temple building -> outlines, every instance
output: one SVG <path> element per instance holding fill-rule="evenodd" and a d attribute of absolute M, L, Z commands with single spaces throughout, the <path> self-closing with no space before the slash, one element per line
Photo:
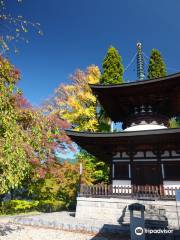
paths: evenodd
<path fill-rule="evenodd" d="M 111 164 L 111 179 L 113 185 L 121 185 L 125 186 L 130 185 L 180 186 L 180 129 L 169 128 L 169 118 L 180 115 L 180 74 L 176 74 L 162 78 L 126 83 L 118 85 L 91 85 L 91 89 L 98 99 L 113 122 L 123 122 L 123 126 L 124 130 L 122 132 L 94 133 L 68 131 L 68 135 L 79 145 L 90 153 L 102 160 L 107 161 Z"/>
<path fill-rule="evenodd" d="M 80 146 L 85 149 L 90 153 L 103 161 L 109 161 L 111 168 L 111 173 L 110 180 L 113 185 L 128 186 L 136 185 L 169 186 L 180 186 L 180 129 L 173 129 L 169 128 L 169 119 L 176 116 L 180 115 L 180 73 L 157 79 L 145 80 L 142 47 L 141 43 L 137 43 L 137 75 L 138 81 L 121 84 L 111 85 L 91 85 L 91 89 L 97 97 L 107 114 L 113 122 L 123 122 L 123 131 L 119 132 L 99 133 L 76 132 L 68 131 L 68 135 Z"/>
<path fill-rule="evenodd" d="M 147 80 L 145 78 L 143 67 L 141 43 L 137 43 L 137 67 L 138 81 L 112 85 L 91 85 L 92 92 L 96 95 L 98 100 L 112 121 L 122 123 L 122 131 L 101 133 L 67 131 L 68 136 L 81 147 L 101 160 L 109 163 L 110 167 L 110 180 L 109 185 L 81 186 L 81 191 L 77 200 L 77 216 L 80 217 L 84 214 L 91 218 L 98 219 L 117 219 L 125 215 L 127 205 L 137 201 L 146 205 L 146 209 L 157 209 L 156 213 L 164 207 L 164 219 L 169 218 L 170 226 L 177 226 L 177 218 L 175 201 L 176 189 L 180 189 L 180 128 L 170 128 L 169 123 L 170 118 L 180 116 L 180 73 L 175 74 L 160 78 Z M 156 219 L 160 219 L 160 214 Z"/>

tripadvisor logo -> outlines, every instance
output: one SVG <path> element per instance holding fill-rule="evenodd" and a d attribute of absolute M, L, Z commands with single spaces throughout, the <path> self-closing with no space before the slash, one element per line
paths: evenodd
<path fill-rule="evenodd" d="M 143 233 L 144 232 L 142 227 L 136 227 L 135 229 L 135 233 L 137 236 L 141 236 Z"/>
<path fill-rule="evenodd" d="M 173 230 L 171 229 L 144 229 L 141 227 L 136 227 L 135 229 L 135 233 L 137 236 L 141 236 L 143 233 L 152 234 L 169 234 L 173 233 Z"/>

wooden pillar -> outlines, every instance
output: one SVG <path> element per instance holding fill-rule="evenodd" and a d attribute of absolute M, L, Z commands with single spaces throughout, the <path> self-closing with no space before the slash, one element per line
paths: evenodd
<path fill-rule="evenodd" d="M 161 164 L 162 177 L 164 181 L 165 178 L 164 165 L 163 163 L 162 163 Z"/>
<path fill-rule="evenodd" d="M 162 152 L 160 147 L 159 145 L 157 155 L 157 159 L 159 166 L 160 171 L 159 169 L 160 174 L 159 172 L 160 176 L 161 185 L 163 185 L 163 181 L 164 177 L 163 178 L 164 173 L 164 171 L 163 173 L 164 168 L 162 168 L 161 156 Z"/>
<path fill-rule="evenodd" d="M 130 174 L 131 172 L 130 176 L 131 186 L 133 184 L 134 172 L 133 173 L 134 169 L 134 164 L 133 160 L 134 152 L 134 148 L 133 148 L 131 143 L 129 143 L 129 150 L 128 148 L 129 154 L 128 152 L 130 159 Z"/>
<path fill-rule="evenodd" d="M 109 184 L 112 184 L 112 181 L 114 177 L 113 176 L 113 161 L 112 156 L 109 156 L 109 162 L 110 166 L 108 167 L 110 167 L 109 178 Z"/>

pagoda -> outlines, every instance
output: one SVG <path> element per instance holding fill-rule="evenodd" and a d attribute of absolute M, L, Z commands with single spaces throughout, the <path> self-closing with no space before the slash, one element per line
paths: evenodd
<path fill-rule="evenodd" d="M 180 128 L 169 128 L 169 119 L 180 115 L 180 73 L 175 74 L 160 78 L 147 80 L 144 79 L 142 56 L 141 55 L 141 43 L 137 45 L 139 55 L 137 55 L 138 63 L 138 74 L 139 80 L 135 82 L 131 82 L 113 85 L 91 85 L 92 91 L 97 97 L 107 114 L 113 122 L 123 122 L 122 126 L 123 130 L 119 132 L 95 133 L 85 132 L 79 132 L 68 130 L 67 133 L 70 138 L 80 146 L 96 157 L 110 164 L 110 185 L 101 189 L 95 188 L 89 188 L 84 186 L 80 196 L 89 197 L 97 197 L 100 195 L 105 197 L 118 195 L 120 198 L 125 196 L 131 200 L 133 194 L 138 194 L 136 199 L 140 198 L 140 194 L 147 199 L 164 199 L 168 197 L 175 200 L 175 189 L 180 187 Z"/>
<path fill-rule="evenodd" d="M 111 175 L 110 177 L 112 184 L 125 186 L 136 185 L 151 185 L 158 186 L 163 185 L 176 186 L 180 186 L 180 129 L 173 129 L 169 128 L 169 119 L 180 114 L 180 73 L 161 78 L 148 80 L 144 80 L 143 60 L 141 51 L 141 45 L 139 42 L 137 45 L 138 52 L 137 57 L 137 72 L 139 81 L 121 84 L 111 85 L 91 85 L 91 89 L 96 96 L 110 118 L 115 122 L 122 122 L 124 130 L 120 132 L 100 133 L 92 133 L 67 131 L 69 137 L 79 145 L 93 155 L 99 158 L 103 161 L 108 161 L 111 166 Z"/>
<path fill-rule="evenodd" d="M 167 185 L 180 186 L 180 129 L 173 129 L 169 128 L 168 121 L 171 117 L 176 116 L 180 114 L 180 73 L 163 78 L 154 79 L 116 85 L 91 85 L 92 92 L 96 95 L 112 121 L 117 122 L 123 122 L 124 131 L 119 132 L 99 133 L 94 133 L 67 131 L 69 137 L 88 152 L 102 160 L 110 162 L 112 168 L 111 179 L 113 184 L 128 185 L 134 184 L 137 185 Z"/>

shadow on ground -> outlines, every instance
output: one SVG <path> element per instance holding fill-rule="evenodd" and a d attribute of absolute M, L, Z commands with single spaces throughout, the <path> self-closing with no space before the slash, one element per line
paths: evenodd
<path fill-rule="evenodd" d="M 117 231 L 117 233 L 111 233 L 107 232 L 108 227 L 109 228 L 113 229 L 116 225 L 111 225 L 105 224 L 101 229 L 95 236 L 90 239 L 93 240 L 130 240 L 130 232 L 125 232 L 127 231 L 121 232 Z M 145 239 L 146 240 L 180 240 L 180 231 L 176 230 L 174 230 L 173 233 L 169 233 L 163 234 L 159 233 L 153 234 L 146 234 Z"/>
<path fill-rule="evenodd" d="M 101 229 L 100 229 L 99 233 L 97 233 L 93 238 L 92 236 L 91 240 L 129 240 L 130 238 L 129 231 L 128 227 L 126 231 L 126 229 L 122 229 L 122 227 L 117 225 L 106 224 L 105 223 Z"/>
<path fill-rule="evenodd" d="M 17 231 L 23 229 L 23 227 L 17 226 L 11 226 L 7 224 L 0 224 L 0 236 L 6 236 L 13 232 L 13 231 Z"/>
<path fill-rule="evenodd" d="M 178 231 L 174 231 L 174 233 L 170 234 L 146 234 L 146 235 L 145 239 L 148 240 L 180 240 L 180 232 Z"/>

